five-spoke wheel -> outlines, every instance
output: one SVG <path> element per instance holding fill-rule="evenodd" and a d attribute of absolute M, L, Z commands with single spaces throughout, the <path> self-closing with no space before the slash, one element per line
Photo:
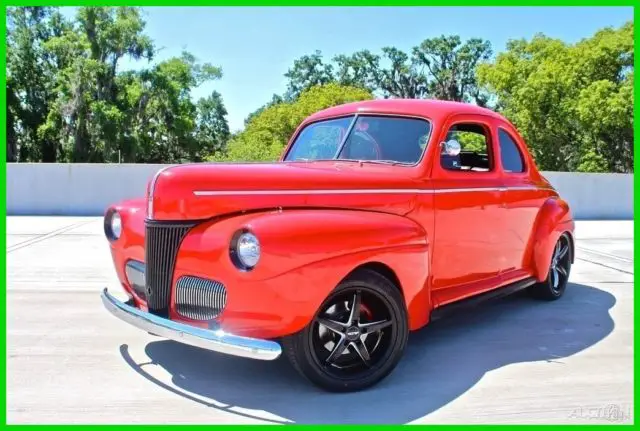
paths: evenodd
<path fill-rule="evenodd" d="M 395 330 L 389 307 L 382 296 L 376 292 L 356 287 L 351 289 L 344 289 L 332 298 L 330 302 L 326 304 L 320 315 L 315 318 L 313 332 L 313 346 L 315 359 L 329 372 L 339 376 L 351 376 L 358 372 L 369 369 L 377 363 L 377 357 L 384 354 L 388 350 L 392 343 Z"/>
<path fill-rule="evenodd" d="M 334 391 L 351 391 L 363 389 L 376 383 L 388 375 L 396 365 L 402 355 L 408 336 L 407 315 L 402 295 L 397 286 L 381 275 L 372 271 L 361 271 L 341 283 L 325 301 L 311 323 L 302 331 L 284 340 L 283 344 L 289 358 L 298 371 L 314 383 L 326 389 Z"/>

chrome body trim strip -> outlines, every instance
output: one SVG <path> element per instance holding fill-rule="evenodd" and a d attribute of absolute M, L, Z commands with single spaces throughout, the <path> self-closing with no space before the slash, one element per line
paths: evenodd
<path fill-rule="evenodd" d="M 153 200 L 156 182 L 161 174 L 169 169 L 177 165 L 170 165 L 159 169 L 154 175 L 151 181 L 149 189 L 149 193 L 147 197 L 147 217 L 149 220 L 153 220 Z"/>
<path fill-rule="evenodd" d="M 431 189 L 335 189 L 313 190 L 196 190 L 192 192 L 196 196 L 218 196 L 249 195 L 253 196 L 258 195 L 295 195 L 306 194 L 311 195 L 334 194 L 437 194 L 452 193 L 475 192 L 502 191 L 522 191 L 526 190 L 537 191 L 556 191 L 552 189 L 529 186 L 520 186 L 518 187 L 489 187 L 467 188 Z"/>
<path fill-rule="evenodd" d="M 102 292 L 101 297 L 104 307 L 117 318 L 139 329 L 182 343 L 225 354 L 260 360 L 275 360 L 281 355 L 281 347 L 277 342 L 266 340 L 244 337 L 226 333 L 222 330 L 208 330 L 162 318 L 124 303 L 109 294 L 106 288 Z"/>

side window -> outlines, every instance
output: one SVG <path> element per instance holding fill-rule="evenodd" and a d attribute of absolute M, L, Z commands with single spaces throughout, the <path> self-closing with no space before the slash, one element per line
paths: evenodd
<path fill-rule="evenodd" d="M 499 129 L 499 141 L 502 167 L 507 172 L 520 173 L 525 171 L 524 161 L 521 153 L 517 145 L 510 135 L 504 129 Z"/>
<path fill-rule="evenodd" d="M 442 146 L 441 155 L 441 166 L 448 170 L 475 171 L 485 172 L 491 170 L 493 164 L 491 159 L 489 134 L 486 128 L 482 125 L 470 123 L 460 123 L 451 127 L 448 132 L 445 141 Z M 451 151 L 451 148 L 455 148 L 459 144 L 460 151 Z M 450 141 L 455 141 L 453 146 L 444 144 Z"/>

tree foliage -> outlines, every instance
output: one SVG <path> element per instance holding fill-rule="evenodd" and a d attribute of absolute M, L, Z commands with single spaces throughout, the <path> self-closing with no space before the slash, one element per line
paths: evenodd
<path fill-rule="evenodd" d="M 7 37 L 7 160 L 12 161 L 31 158 L 48 162 L 56 161 L 56 141 L 40 141 L 37 134 L 39 126 L 45 121 L 54 97 L 53 79 L 55 75 L 55 64 L 44 44 L 64 29 L 62 19 L 53 9 L 44 7 L 23 7 L 25 8 L 8 9 L 7 18 L 9 31 Z"/>
<path fill-rule="evenodd" d="M 82 7 L 72 19 L 65 18 L 55 7 L 12 7 L 7 9 L 7 39 L 6 128 L 7 161 L 34 162 L 147 162 L 167 163 L 208 160 L 275 160 L 299 123 L 312 112 L 345 102 L 374 98 L 429 98 L 475 103 L 501 112 L 520 129 L 541 170 L 633 172 L 633 21 L 618 28 L 606 28 L 573 45 L 539 34 L 528 40 L 511 40 L 495 58 L 489 42 L 475 37 L 464 41 L 454 34 L 426 39 L 407 51 L 389 45 L 376 53 L 365 48 L 326 59 L 318 49 L 295 60 L 284 74 L 288 86 L 247 117 L 244 130 L 231 136 L 223 97 L 216 91 L 196 101 L 191 91 L 205 82 L 223 78 L 220 66 L 200 62 L 189 52 L 159 61 L 154 43 L 145 33 L 145 22 L 138 7 Z M 476 136 L 460 137 L 469 148 L 484 145 Z M 137 63 L 135 70 L 122 70 L 124 58 Z"/>
<path fill-rule="evenodd" d="M 7 157 L 8 161 L 139 162 L 174 162 L 184 160 L 201 160 L 205 156 L 224 147 L 229 135 L 224 105 L 218 92 L 194 103 L 189 91 L 204 82 L 221 78 L 221 68 L 208 63 L 201 64 L 189 53 L 150 65 L 156 53 L 152 40 L 144 34 L 145 23 L 138 8 L 80 7 L 74 20 L 66 20 L 54 8 L 27 7 L 8 9 L 7 65 Z M 145 61 L 151 66 L 135 71 L 119 71 L 119 65 L 125 56 L 134 61 Z"/>
<path fill-rule="evenodd" d="M 368 50 L 334 56 L 333 62 L 325 63 L 319 50 L 310 55 L 306 55 L 294 61 L 292 66 L 285 75 L 288 80 L 288 86 L 285 98 L 292 100 L 302 91 L 313 86 L 331 82 L 364 88 L 384 98 L 423 98 L 428 97 L 446 100 L 486 103 L 477 87 L 475 74 L 476 66 L 482 61 L 489 59 L 492 52 L 490 43 L 481 39 L 471 39 L 463 43 L 458 36 L 443 36 L 425 40 L 409 52 L 405 52 L 395 47 L 383 47 L 380 54 L 375 54 Z"/>
<path fill-rule="evenodd" d="M 517 126 L 527 141 L 538 164 L 547 170 L 631 172 L 633 168 L 633 23 L 629 23 L 618 29 L 607 28 L 598 32 L 592 37 L 572 45 L 537 34 L 531 41 L 517 40 L 509 42 L 506 51 L 498 55 L 494 63 L 484 64 L 478 68 L 479 81 L 497 97 L 497 107 Z"/>

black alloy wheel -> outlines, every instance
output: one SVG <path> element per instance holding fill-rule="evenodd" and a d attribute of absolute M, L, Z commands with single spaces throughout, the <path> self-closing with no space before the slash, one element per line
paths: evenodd
<path fill-rule="evenodd" d="M 568 283 L 572 260 L 571 251 L 571 245 L 570 240 L 567 234 L 562 234 L 558 240 L 553 251 L 550 263 L 549 272 L 546 280 L 540 283 L 535 284 L 529 289 L 531 294 L 536 298 L 548 300 L 554 300 L 560 298 L 564 293 Z"/>
<path fill-rule="evenodd" d="M 284 340 L 283 344 L 287 355 L 296 369 L 313 383 L 327 390 L 342 392 L 360 390 L 375 384 L 384 378 L 395 368 L 403 353 L 408 337 L 407 315 L 402 294 L 392 282 L 374 271 L 364 270 L 342 282 L 326 300 L 313 320 L 304 330 Z"/>

